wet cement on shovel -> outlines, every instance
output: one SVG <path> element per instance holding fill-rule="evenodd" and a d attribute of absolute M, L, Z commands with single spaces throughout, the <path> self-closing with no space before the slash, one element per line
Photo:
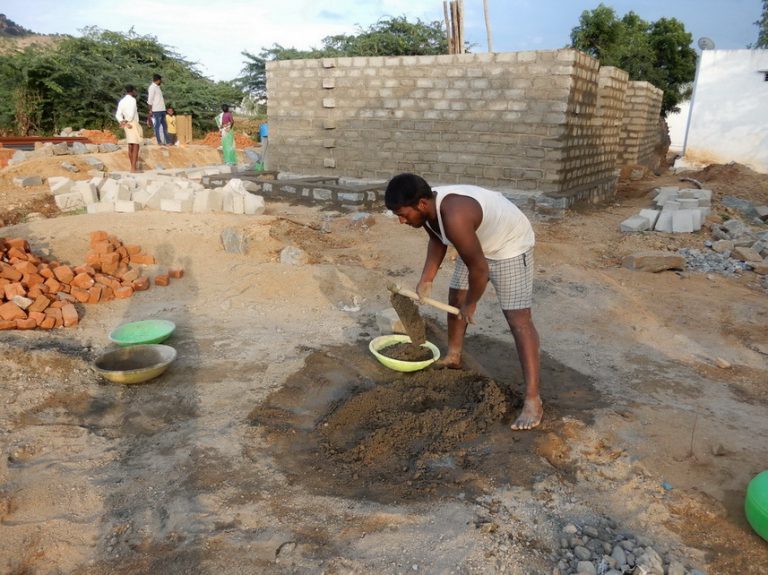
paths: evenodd
<path fill-rule="evenodd" d="M 419 312 L 418 307 L 414 301 L 409 298 L 398 293 L 392 293 L 390 299 L 392 305 L 399 317 L 407 334 L 411 339 L 412 344 L 416 346 L 423 344 L 426 340 L 426 328 L 425 323 Z"/>

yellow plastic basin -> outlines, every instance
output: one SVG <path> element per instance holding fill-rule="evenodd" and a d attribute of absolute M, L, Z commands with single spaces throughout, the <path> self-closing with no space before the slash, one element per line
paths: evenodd
<path fill-rule="evenodd" d="M 369 349 L 379 362 L 385 366 L 396 371 L 403 372 L 411 372 L 420 370 L 427 367 L 439 359 L 440 355 L 440 351 L 435 345 L 428 341 L 420 346 L 429 348 L 433 355 L 432 359 L 416 362 L 393 359 L 378 352 L 387 347 L 401 343 L 410 343 L 411 339 L 408 335 L 395 334 L 376 337 L 369 344 Z"/>
<path fill-rule="evenodd" d="M 154 344 L 145 344 L 126 347 L 104 353 L 94 362 L 94 370 L 107 380 L 118 383 L 129 384 L 142 383 L 155 378 L 162 374 L 175 359 L 177 354 L 174 348 L 166 345 Z"/>

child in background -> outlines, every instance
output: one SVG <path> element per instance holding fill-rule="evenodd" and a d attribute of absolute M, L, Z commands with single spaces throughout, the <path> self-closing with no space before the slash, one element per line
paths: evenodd
<path fill-rule="evenodd" d="M 177 127 L 175 113 L 174 108 L 169 106 L 166 111 L 167 135 L 167 143 L 170 145 L 175 145 L 177 142 Z"/>

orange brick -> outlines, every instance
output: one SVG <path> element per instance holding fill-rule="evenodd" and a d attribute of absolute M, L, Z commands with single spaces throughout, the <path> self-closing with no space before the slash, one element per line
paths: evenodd
<path fill-rule="evenodd" d="M 43 295 L 39 295 L 28 309 L 29 314 L 36 312 L 42 312 L 49 307 L 51 303 L 50 299 Z"/>
<path fill-rule="evenodd" d="M 47 330 L 51 329 L 56 326 L 55 325 L 55 319 L 51 317 L 46 316 L 46 318 L 41 322 L 39 326 L 41 329 L 45 329 Z"/>
<path fill-rule="evenodd" d="M 0 271 L 0 276 L 4 278 L 8 279 L 12 281 L 19 281 L 23 276 L 22 272 L 21 272 L 12 266 L 4 264 L 2 264 L 2 268 Z"/>
<path fill-rule="evenodd" d="M 38 265 L 42 262 L 41 258 L 30 252 L 31 253 L 27 253 L 27 260 L 31 263 L 37 266 Z"/>
<path fill-rule="evenodd" d="M 58 280 L 54 278 L 50 278 L 44 282 L 44 286 L 45 285 L 49 288 L 50 292 L 55 293 L 61 290 L 61 285 L 62 285 Z"/>
<path fill-rule="evenodd" d="M 91 244 L 102 241 L 106 241 L 108 237 L 108 233 L 105 231 L 98 230 L 90 233 L 90 240 Z"/>
<path fill-rule="evenodd" d="M 15 247 L 11 247 L 7 252 L 7 258 L 11 259 L 15 258 L 19 260 L 26 261 L 27 257 L 26 252 Z"/>
<path fill-rule="evenodd" d="M 62 293 L 69 294 L 71 290 L 71 285 L 62 283 L 58 292 L 56 293 Z"/>
<path fill-rule="evenodd" d="M 13 282 L 3 286 L 6 301 L 7 300 L 11 300 L 15 295 L 25 296 L 27 295 L 27 291 L 21 283 L 17 282 Z"/>
<path fill-rule="evenodd" d="M 120 258 L 121 259 L 125 259 L 129 257 L 129 253 L 125 247 L 121 245 L 116 251 L 116 252 Z"/>
<path fill-rule="evenodd" d="M 38 326 L 44 321 L 47 316 L 42 312 L 29 312 L 29 318 L 34 320 L 35 321 L 37 326 Z"/>
<path fill-rule="evenodd" d="M 75 299 L 81 303 L 87 303 L 90 297 L 90 293 L 87 289 L 83 289 L 75 286 L 72 286 L 71 294 Z"/>
<path fill-rule="evenodd" d="M 28 243 L 26 239 L 20 238 L 6 238 L 4 244 L 9 248 L 14 247 L 22 251 L 27 252 L 31 250 Z"/>
<path fill-rule="evenodd" d="M 120 255 L 116 252 L 111 252 L 109 253 L 100 254 L 99 262 L 104 266 L 104 264 L 113 264 L 111 263 L 117 264 L 120 260 Z"/>
<path fill-rule="evenodd" d="M 123 278 L 121 277 L 130 269 L 128 263 L 124 262 L 126 261 L 121 261 L 118 266 L 118 268 L 115 273 L 114 275 L 119 278 Z"/>
<path fill-rule="evenodd" d="M 39 275 L 47 279 L 53 278 L 55 277 L 52 270 L 47 266 L 41 266 L 38 271 Z"/>
<path fill-rule="evenodd" d="M 63 305 L 65 303 L 58 299 L 57 299 L 53 301 L 48 309 L 60 309 Z M 47 314 L 47 309 L 46 312 Z"/>
<path fill-rule="evenodd" d="M 62 319 L 62 314 L 60 306 L 55 306 L 55 304 L 61 304 L 61 302 L 53 302 L 49 308 L 47 308 L 44 312 L 46 316 L 51 317 L 55 319 Z"/>
<path fill-rule="evenodd" d="M 12 266 L 23 274 L 37 274 L 38 270 L 37 266 L 28 261 L 23 261 Z"/>
<path fill-rule="evenodd" d="M 36 284 L 30 287 L 26 296 L 35 299 L 41 295 L 49 293 L 49 288 L 44 284 Z"/>
<path fill-rule="evenodd" d="M 61 265 L 53 269 L 55 277 L 62 283 L 70 284 L 74 277 L 73 271 L 70 266 L 65 265 Z"/>
<path fill-rule="evenodd" d="M 137 254 L 130 256 L 130 263 L 135 264 L 152 265 L 156 263 L 154 256 L 147 254 Z"/>
<path fill-rule="evenodd" d="M 119 276 L 123 281 L 132 282 L 139 277 L 139 272 L 138 268 L 130 268 Z"/>
<path fill-rule="evenodd" d="M 16 319 L 16 325 L 17 329 L 27 330 L 32 329 L 36 329 L 38 324 L 35 320 L 30 318 L 24 319 Z"/>
<path fill-rule="evenodd" d="M 172 278 L 182 278 L 184 274 L 184 272 L 183 268 L 171 268 L 169 271 L 169 276 Z"/>
<path fill-rule="evenodd" d="M 98 303 L 100 300 L 102 292 L 102 288 L 101 284 L 96 284 L 88 290 L 89 296 L 87 303 Z"/>
<path fill-rule="evenodd" d="M 0 277 L 0 286 L 6 285 L 13 282 L 5 278 Z M 2 293 L 2 290 L 0 290 L 0 293 Z"/>
<path fill-rule="evenodd" d="M 86 253 L 86 264 L 88 265 L 92 265 L 100 263 L 100 256 L 102 255 L 92 250 Z"/>
<path fill-rule="evenodd" d="M 44 283 L 45 279 L 40 275 L 36 273 L 30 274 L 25 274 L 22 279 L 22 283 L 28 288 L 38 284 Z"/>
<path fill-rule="evenodd" d="M 117 270 L 118 266 L 118 262 L 108 263 L 106 263 L 102 262 L 101 267 L 101 271 L 106 274 L 114 274 Z"/>
<path fill-rule="evenodd" d="M 122 245 L 122 243 L 116 235 L 112 234 L 109 234 L 106 240 L 114 246 L 117 247 Z"/>
<path fill-rule="evenodd" d="M 133 295 L 134 291 L 132 287 L 121 287 L 114 291 L 115 297 L 118 299 L 123 299 L 131 297 Z"/>
<path fill-rule="evenodd" d="M 149 278 L 147 277 L 140 277 L 132 282 L 132 284 L 134 291 L 144 291 L 149 289 L 150 285 Z"/>
<path fill-rule="evenodd" d="M 123 246 L 128 254 L 129 255 L 136 255 L 141 253 L 141 248 L 139 245 L 131 244 L 127 244 Z"/>
<path fill-rule="evenodd" d="M 170 282 L 170 277 L 166 274 L 162 274 L 157 276 L 154 278 L 154 283 L 159 286 L 168 286 Z"/>
<path fill-rule="evenodd" d="M 77 325 L 79 319 L 77 311 L 74 305 L 70 303 L 66 303 L 62 308 L 62 313 L 64 325 L 65 327 L 69 327 Z"/>
<path fill-rule="evenodd" d="M 92 243 L 91 247 L 93 252 L 100 254 L 110 253 L 116 251 L 113 245 L 107 241 L 100 241 L 98 242 Z"/>
<path fill-rule="evenodd" d="M 83 272 L 74 277 L 71 283 L 72 286 L 79 288 L 83 290 L 86 290 L 93 286 L 95 282 L 94 278 L 87 273 Z"/>
<path fill-rule="evenodd" d="M 27 314 L 18 306 L 14 303 L 10 301 L 0 305 L 0 319 L 6 320 L 10 320 L 23 319 L 27 318 Z"/>
<path fill-rule="evenodd" d="M 3 330 L 16 329 L 16 325 L 15 320 L 0 320 L 0 330 Z"/>
<path fill-rule="evenodd" d="M 111 301 L 115 299 L 114 292 L 112 288 L 107 286 L 103 286 L 100 301 L 105 302 Z"/>

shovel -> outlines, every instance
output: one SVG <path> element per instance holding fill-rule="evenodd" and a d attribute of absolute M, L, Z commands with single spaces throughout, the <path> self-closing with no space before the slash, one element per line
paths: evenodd
<path fill-rule="evenodd" d="M 447 312 L 458 316 L 460 311 L 458 308 L 428 297 L 420 297 L 416 292 L 406 289 L 395 283 L 389 283 L 387 289 L 393 293 L 402 295 L 417 302 L 426 304 Z"/>

